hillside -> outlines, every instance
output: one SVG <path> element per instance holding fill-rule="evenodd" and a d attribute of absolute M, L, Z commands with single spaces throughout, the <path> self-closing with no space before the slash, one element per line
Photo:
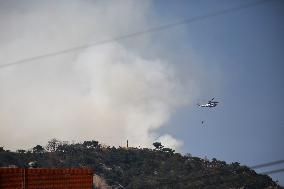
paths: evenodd
<path fill-rule="evenodd" d="M 272 188 L 281 188 L 269 176 L 258 174 L 246 166 L 242 166 L 237 162 L 229 164 L 223 161 L 220 161 L 214 158 L 210 161 L 189 155 L 182 155 L 169 148 L 165 148 L 159 143 L 154 143 L 155 149 L 142 148 L 144 149 L 103 146 L 96 141 L 86 141 L 82 143 L 77 143 L 71 144 L 54 139 L 51 139 L 45 147 L 37 145 L 32 149 L 27 151 L 18 149 L 15 153 L 0 147 L 0 167 L 14 166 L 21 167 L 28 167 L 30 162 L 34 162 L 31 166 L 40 167 L 88 167 L 93 169 L 95 173 L 105 180 L 106 183 L 114 188 L 145 189 L 166 188 L 216 188 L 220 189 L 224 188 L 247 188 L 251 189 Z"/>

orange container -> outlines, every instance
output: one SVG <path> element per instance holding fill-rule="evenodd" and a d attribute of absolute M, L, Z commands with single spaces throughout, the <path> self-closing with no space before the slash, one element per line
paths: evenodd
<path fill-rule="evenodd" d="M 93 185 L 93 172 L 91 169 L 87 169 L 71 168 L 73 169 L 41 168 L 25 169 L 17 168 L 0 168 L 0 189 L 39 189 L 37 188 L 46 189 L 92 189 Z"/>

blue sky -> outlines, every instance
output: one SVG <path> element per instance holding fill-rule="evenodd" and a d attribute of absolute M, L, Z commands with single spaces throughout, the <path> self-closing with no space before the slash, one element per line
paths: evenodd
<path fill-rule="evenodd" d="M 284 74 L 284 1 L 276 0 L 236 12 L 214 17 L 198 22 L 187 25 L 188 37 L 187 41 L 178 41 L 182 43 L 190 43 L 192 59 L 202 66 L 206 72 L 205 80 L 210 84 L 201 88 L 200 100 L 209 99 L 214 97 L 221 102 L 216 108 L 207 110 L 192 106 L 186 107 L 178 111 L 168 125 L 173 124 L 177 127 L 166 127 L 163 131 L 168 130 L 185 143 L 183 151 L 197 156 L 220 159 L 229 162 L 238 162 L 248 165 L 253 165 L 276 160 L 284 159 L 284 151 L 283 147 L 284 141 L 284 123 L 283 108 L 284 86 L 283 88 Z M 189 18 L 255 1 L 204 1 L 180 1 L 176 3 L 169 1 L 156 1 L 157 10 L 166 18 Z M 274 179 L 278 179 L 283 186 L 284 182 L 284 172 L 272 175 Z M 270 168 L 283 168 L 283 164 Z M 201 120 L 206 122 L 201 126 Z"/>

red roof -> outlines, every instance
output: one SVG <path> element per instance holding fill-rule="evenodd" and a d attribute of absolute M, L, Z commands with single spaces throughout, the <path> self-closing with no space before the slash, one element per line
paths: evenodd
<path fill-rule="evenodd" d="M 57 168 L 34 168 L 30 169 L 18 168 L 0 168 L 0 189 L 36 189 L 40 188 L 47 189 L 66 189 L 70 188 L 75 189 L 92 189 L 93 185 L 93 171 L 90 169 L 73 168 L 69 169 Z"/>

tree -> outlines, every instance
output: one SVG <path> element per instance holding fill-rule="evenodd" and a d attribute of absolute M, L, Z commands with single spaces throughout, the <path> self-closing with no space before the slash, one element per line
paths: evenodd
<path fill-rule="evenodd" d="M 91 141 L 85 141 L 84 140 L 83 145 L 85 148 L 94 149 L 101 147 L 100 146 L 98 141 L 93 140 Z"/>
<path fill-rule="evenodd" d="M 49 140 L 47 145 L 46 148 L 47 150 L 51 152 L 55 152 L 61 144 L 61 141 L 57 140 L 59 139 L 54 138 L 50 140 L 50 142 Z"/>
<path fill-rule="evenodd" d="M 20 149 L 19 150 L 18 148 L 17 153 L 22 154 L 26 153 L 26 150 Z"/>
<path fill-rule="evenodd" d="M 164 146 L 160 143 L 162 142 L 154 142 L 153 145 L 156 149 L 157 150 L 161 150 Z"/>
<path fill-rule="evenodd" d="M 170 148 L 163 148 L 162 151 L 170 154 L 174 154 L 175 150 L 174 150 Z"/>
<path fill-rule="evenodd" d="M 44 153 L 45 150 L 44 147 L 43 147 L 40 145 L 35 145 L 37 146 L 33 147 L 32 151 L 33 149 L 33 153 Z"/>

